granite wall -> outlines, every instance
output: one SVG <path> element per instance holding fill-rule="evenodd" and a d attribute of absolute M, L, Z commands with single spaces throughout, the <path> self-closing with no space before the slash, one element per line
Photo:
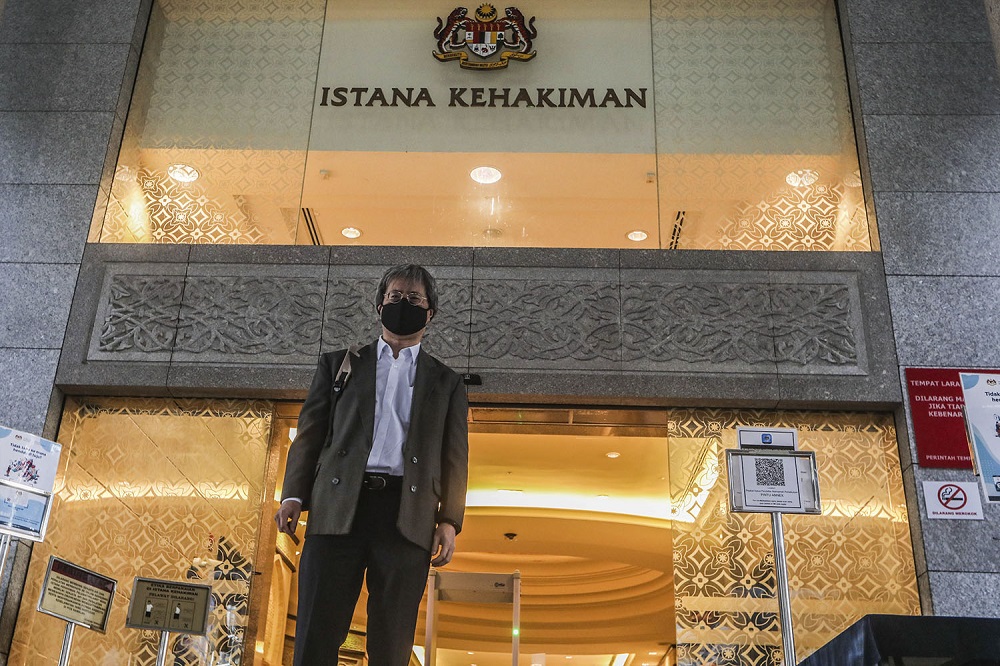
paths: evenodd
<path fill-rule="evenodd" d="M 990 300 L 1000 287 L 1000 264 L 992 237 L 1000 225 L 1000 87 L 987 7 L 996 14 L 995 0 L 842 0 L 840 10 L 863 157 L 871 176 L 869 192 L 877 213 L 898 366 L 1000 367 L 1000 313 Z M 107 199 L 107 167 L 116 157 L 150 0 L 0 0 L 0 266 L 0 366 L 6 376 L 0 407 L 0 423 L 52 436 L 61 401 L 53 386 L 94 203 Z M 925 613 L 998 616 L 1000 588 L 1000 508 L 987 506 L 987 521 L 926 521 L 916 485 L 923 479 L 972 479 L 970 473 L 923 469 L 910 463 L 913 445 L 904 427 L 908 414 L 901 409 L 899 419 Z M 0 663 L 4 663 L 19 599 L 21 566 L 10 567 L 16 574 L 0 616 Z M 92 379 L 71 374 L 112 349 L 91 348 L 89 339 L 64 361 L 68 385 L 86 386 Z M 195 257 L 202 250 L 175 248 L 179 264 L 274 263 L 259 259 Z M 644 260 L 626 270 L 691 271 L 688 259 Z M 494 376 L 498 391 L 518 378 L 502 367 L 476 366 L 466 366 Z M 307 259 L 297 271 L 319 266 L 327 285 L 335 263 L 328 248 L 326 257 Z M 577 267 L 589 278 L 610 267 L 620 285 L 624 263 Z M 502 267 L 485 252 L 480 262 L 447 262 L 452 266 L 479 265 L 486 276 Z M 522 254 L 527 274 L 561 269 Z M 814 373 L 786 373 L 792 388 L 797 377 L 814 387 L 822 386 Z M 544 368 L 519 368 L 523 376 L 533 373 L 550 382 Z M 824 396 L 818 388 L 815 398 L 837 404 L 840 389 Z M 875 353 L 892 355 L 893 340 L 886 339 Z M 173 377 L 184 384 L 185 367 L 179 358 Z M 779 276 L 789 268 L 777 260 L 767 271 Z M 102 292 L 81 291 L 80 297 L 98 301 Z M 899 387 L 882 388 L 881 395 L 899 396 Z M 23 543 L 16 554 L 18 566 L 27 559 Z M 168 360 L 161 386 L 170 390 Z M 321 324 L 319 345 L 325 345 L 326 328 Z M 203 278 L 234 277 L 218 273 Z"/>
<path fill-rule="evenodd" d="M 84 247 L 96 201 L 107 184 L 108 166 L 113 167 L 131 94 L 132 82 L 150 8 L 150 0 L 4 0 L 0 5 L 0 262 L 0 367 L 3 373 L 3 389 L 0 393 L 0 424 L 53 437 L 62 399 L 52 388 Z M 29 549 L 22 541 L 9 557 L 0 590 L 5 602 L 0 617 L 0 663 L 5 663 Z"/>
<path fill-rule="evenodd" d="M 1000 89 L 996 54 L 987 10 L 997 9 L 994 0 L 846 0 L 841 7 L 850 76 L 855 84 L 855 112 L 860 112 L 887 278 L 891 314 L 900 367 L 1000 368 L 1000 311 L 994 301 L 1000 290 L 1000 247 L 995 240 L 1000 226 Z M 976 480 L 971 472 L 923 468 L 913 463 L 914 450 L 908 408 L 899 412 L 904 478 L 907 488 L 925 614 L 1000 617 L 1000 505 L 987 505 L 985 521 L 927 520 L 921 485 L 922 480 Z"/>

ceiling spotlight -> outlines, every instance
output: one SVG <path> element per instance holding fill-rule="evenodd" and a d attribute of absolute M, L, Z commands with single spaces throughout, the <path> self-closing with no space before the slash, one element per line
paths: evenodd
<path fill-rule="evenodd" d="M 476 182 L 482 184 L 492 184 L 497 182 L 501 179 L 502 175 L 500 171 L 493 167 L 481 166 L 473 169 L 470 173 L 471 178 Z"/>
<path fill-rule="evenodd" d="M 178 182 L 185 183 L 191 183 L 198 179 L 200 175 L 199 171 L 192 166 L 180 163 L 175 163 L 167 167 L 167 172 L 170 178 Z"/>
<path fill-rule="evenodd" d="M 349 239 L 355 239 L 361 236 L 362 232 L 358 229 L 353 227 L 345 227 L 341 232 L 343 236 Z"/>
<path fill-rule="evenodd" d="M 788 174 L 785 179 L 788 184 L 797 188 L 807 187 L 815 183 L 819 178 L 819 173 L 811 169 L 804 169 L 794 171 Z"/>
<path fill-rule="evenodd" d="M 641 230 L 633 230 L 627 234 L 627 238 L 632 241 L 639 242 L 646 240 L 648 238 L 648 234 Z"/>
<path fill-rule="evenodd" d="M 606 457 L 610 459 L 616 459 L 620 457 L 620 453 L 616 451 L 610 451 L 606 453 Z"/>

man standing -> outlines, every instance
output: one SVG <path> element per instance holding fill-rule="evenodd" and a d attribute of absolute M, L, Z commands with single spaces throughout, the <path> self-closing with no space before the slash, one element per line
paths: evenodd
<path fill-rule="evenodd" d="M 339 647 L 346 639 L 366 570 L 369 597 L 367 643 L 370 666 L 405 666 L 410 659 L 419 605 L 430 565 L 441 566 L 450 562 L 464 515 L 468 460 L 467 396 L 460 376 L 419 348 L 423 335 L 438 306 L 434 278 L 420 265 L 390 267 L 379 283 L 375 304 L 383 327 L 381 338 L 357 352 L 346 350 L 323 354 L 299 417 L 297 434 L 288 454 L 281 507 L 275 517 L 279 531 L 293 534 L 301 511 L 309 511 L 305 542 L 300 561 L 294 666 L 337 665 Z"/>

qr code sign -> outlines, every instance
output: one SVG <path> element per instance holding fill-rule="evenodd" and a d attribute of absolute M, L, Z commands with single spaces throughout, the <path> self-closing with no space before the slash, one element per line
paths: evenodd
<path fill-rule="evenodd" d="M 780 459 L 770 459 L 754 458 L 756 484 L 760 486 L 781 487 L 785 487 L 784 465 Z"/>

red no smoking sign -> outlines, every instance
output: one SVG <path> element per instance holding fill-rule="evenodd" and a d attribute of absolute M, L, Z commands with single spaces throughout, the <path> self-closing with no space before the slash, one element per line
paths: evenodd
<path fill-rule="evenodd" d="M 941 505 L 946 509 L 957 511 L 965 507 L 968 502 L 968 495 L 963 489 L 956 485 L 950 483 L 941 486 L 938 491 L 937 496 Z"/>
<path fill-rule="evenodd" d="M 923 481 L 924 495 L 928 518 L 935 519 L 962 519 L 983 520 L 983 514 L 981 498 L 978 485 L 974 482 L 953 482 Z"/>

